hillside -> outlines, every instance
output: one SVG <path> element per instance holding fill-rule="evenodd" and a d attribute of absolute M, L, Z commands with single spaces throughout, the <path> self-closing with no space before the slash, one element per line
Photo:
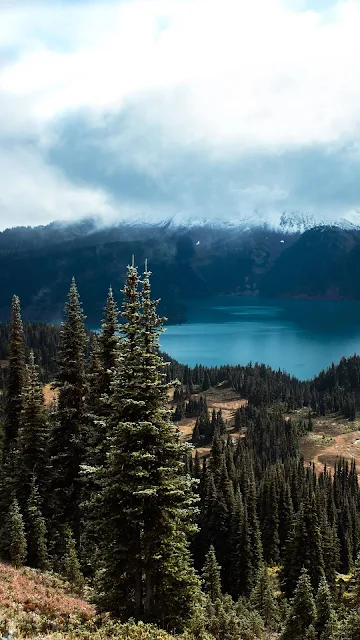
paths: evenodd
<path fill-rule="evenodd" d="M 94 606 L 72 593 L 71 586 L 60 577 L 49 573 L 44 573 L 25 567 L 18 569 L 0 562 L 0 635 L 6 638 L 33 638 L 37 640 L 94 640 L 101 640 L 105 638 L 123 640 L 167 640 L 174 637 L 161 630 L 150 625 L 122 624 L 110 620 L 108 616 L 96 616 Z"/>
<path fill-rule="evenodd" d="M 360 299 L 360 235 L 358 231 L 347 231 L 332 227 L 320 227 L 305 232 L 297 242 L 283 252 L 264 276 L 260 289 L 262 295 L 275 298 L 284 297 L 343 299 Z"/>
<path fill-rule="evenodd" d="M 298 234 L 287 235 L 283 233 L 259 231 L 236 233 L 232 230 L 200 228 L 174 230 L 166 227 L 130 228 L 126 227 L 98 230 L 84 224 L 80 226 L 40 228 L 32 230 L 11 230 L 0 235 L 0 276 L 2 283 L 0 298 L 0 319 L 7 319 L 10 299 L 14 292 L 21 298 L 25 319 L 57 322 L 61 316 L 63 303 L 72 275 L 76 278 L 88 316 L 88 324 L 98 326 L 104 299 L 104 292 L 110 284 L 116 293 L 121 289 L 127 265 L 134 254 L 138 264 L 143 265 L 147 257 L 153 274 L 152 283 L 155 296 L 161 298 L 160 311 L 172 322 L 185 322 L 186 316 L 185 299 L 209 297 L 219 294 L 254 294 L 258 291 L 261 278 L 285 248 L 298 238 Z"/>
<path fill-rule="evenodd" d="M 99 229 L 92 220 L 67 226 L 54 224 L 44 227 L 11 229 L 0 234 L 0 276 L 2 284 L 0 296 L 0 320 L 7 319 L 10 299 L 15 291 L 21 299 L 25 319 L 57 322 L 61 316 L 63 303 L 71 278 L 75 275 L 88 316 L 87 321 L 89 326 L 98 326 L 104 300 L 103 293 L 110 284 L 118 296 L 128 264 L 133 254 L 141 266 L 147 257 L 152 271 L 154 296 L 161 298 L 160 311 L 173 323 L 186 322 L 189 300 L 221 295 L 258 295 L 271 298 L 305 298 L 360 299 L 360 231 L 356 229 L 342 229 L 338 227 L 319 227 L 306 230 L 301 234 L 297 231 L 265 229 L 214 228 L 209 226 L 176 228 L 170 225 L 126 226 Z"/>

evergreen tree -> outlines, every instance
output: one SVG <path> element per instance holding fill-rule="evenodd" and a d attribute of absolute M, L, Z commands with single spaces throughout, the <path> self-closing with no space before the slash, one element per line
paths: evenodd
<path fill-rule="evenodd" d="M 19 567 L 23 565 L 25 561 L 27 552 L 27 548 L 24 524 L 22 516 L 16 499 L 14 499 L 10 508 L 7 526 L 9 559 L 15 567 Z"/>
<path fill-rule="evenodd" d="M 75 539 L 78 544 L 80 537 L 80 466 L 83 460 L 84 450 L 84 436 L 86 425 L 86 406 L 85 402 L 87 387 L 85 368 L 85 351 L 87 340 L 84 325 L 84 318 L 74 277 L 65 307 L 64 320 L 61 329 L 61 338 L 59 352 L 59 372 L 55 387 L 58 391 L 57 409 L 51 435 L 51 444 L 53 472 L 54 512 L 57 528 L 70 525 L 74 533 Z"/>
<path fill-rule="evenodd" d="M 212 544 L 206 556 L 204 566 L 202 572 L 202 580 L 203 588 L 204 592 L 208 594 L 211 601 L 215 602 L 216 600 L 221 598 L 221 590 L 220 567 L 216 559 L 215 550 Z"/>
<path fill-rule="evenodd" d="M 67 579 L 75 591 L 80 594 L 82 593 L 84 586 L 84 578 L 80 568 L 80 564 L 78 558 L 75 541 L 69 528 L 66 532 L 66 550 L 63 562 L 63 568 L 64 574 Z"/>
<path fill-rule="evenodd" d="M 25 355 L 24 332 L 21 316 L 20 303 L 18 296 L 14 296 L 12 300 L 10 330 L 7 385 L 6 392 L 5 420 L 4 429 L 4 450 L 5 454 L 11 452 L 15 445 L 22 418 L 23 402 L 23 394 L 25 367 Z"/>
<path fill-rule="evenodd" d="M 314 626 L 311 624 L 306 631 L 304 636 L 304 640 L 318 640 L 318 637 Z"/>
<path fill-rule="evenodd" d="M 38 372 L 34 362 L 34 354 L 31 350 L 29 363 L 26 368 L 26 379 L 23 394 L 23 401 L 22 420 L 18 436 L 18 445 L 16 457 L 16 468 L 15 472 L 16 484 L 16 493 L 20 508 L 24 514 L 29 498 L 34 474 L 39 480 L 39 486 L 42 498 L 45 498 L 45 490 L 48 480 L 49 472 L 48 451 L 49 441 L 49 430 L 42 389 L 38 377 Z"/>
<path fill-rule="evenodd" d="M 309 575 L 306 569 L 302 569 L 295 591 L 290 613 L 285 629 L 282 636 L 282 640 L 304 640 L 310 625 L 314 625 L 316 613 L 311 584 Z"/>
<path fill-rule="evenodd" d="M 358 609 L 356 609 L 351 611 L 345 622 L 343 633 L 340 637 L 347 640 L 358 640 L 360 636 L 360 614 Z"/>
<path fill-rule="evenodd" d="M 340 640 L 340 635 L 339 624 L 335 613 L 332 611 L 329 619 L 326 623 L 323 631 L 320 636 L 320 640 Z"/>
<path fill-rule="evenodd" d="M 315 601 L 316 609 L 316 628 L 319 638 L 320 638 L 323 633 L 328 622 L 331 618 L 333 614 L 333 609 L 331 601 L 331 597 L 329 587 L 325 578 L 326 577 L 322 577 L 319 586 Z"/>
<path fill-rule="evenodd" d="M 265 565 L 261 565 L 260 569 L 259 569 L 256 583 L 250 595 L 250 601 L 252 605 L 258 612 L 261 616 L 267 629 L 274 632 L 277 628 L 279 623 L 279 612 L 273 588 L 270 579 L 268 570 Z"/>
<path fill-rule="evenodd" d="M 49 560 L 47 548 L 46 531 L 46 524 L 41 511 L 41 503 L 39 494 L 34 478 L 33 481 L 27 507 L 27 539 L 28 543 L 27 556 L 27 564 L 43 571 L 49 569 Z"/>
<path fill-rule="evenodd" d="M 162 319 L 156 315 L 157 302 L 150 299 L 149 271 L 145 272 L 140 295 L 138 270 L 132 265 L 128 270 L 124 291 L 122 335 L 122 347 L 115 374 L 112 401 L 111 432 L 109 463 L 102 476 L 102 489 L 99 513 L 100 564 L 97 585 L 99 606 L 123 618 L 132 617 L 153 621 L 165 627 L 180 628 L 192 613 L 198 593 L 198 582 L 190 563 L 187 536 L 195 530 L 193 519 L 195 498 L 189 477 L 182 474 L 187 445 L 181 444 L 168 412 L 168 386 L 165 382 L 164 366 L 158 352 L 159 336 L 162 329 Z M 109 536 L 113 544 L 108 544 Z"/>
<path fill-rule="evenodd" d="M 100 358 L 102 366 L 102 375 L 100 385 L 100 392 L 110 408 L 109 402 L 112 392 L 112 382 L 118 356 L 119 344 L 119 311 L 116 303 L 114 299 L 112 288 L 110 287 L 102 321 L 99 342 L 99 346 Z"/>
<path fill-rule="evenodd" d="M 324 574 L 324 563 L 321 542 L 321 537 L 317 514 L 314 503 L 307 500 L 301 506 L 296 516 L 294 527 L 291 535 L 287 543 L 285 551 L 284 564 L 282 572 L 283 587 L 287 596 L 291 596 L 301 572 L 301 567 L 305 567 L 308 570 L 313 588 L 317 589 L 321 579 Z"/>

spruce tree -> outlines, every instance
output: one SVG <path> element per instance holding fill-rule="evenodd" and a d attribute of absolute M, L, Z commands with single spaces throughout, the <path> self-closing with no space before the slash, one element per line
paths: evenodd
<path fill-rule="evenodd" d="M 84 578 L 80 568 L 80 564 L 78 558 L 75 541 L 69 528 L 66 532 L 66 549 L 63 561 L 63 571 L 66 578 L 76 593 L 81 594 L 84 587 Z"/>
<path fill-rule="evenodd" d="M 48 459 L 49 451 L 49 429 L 46 410 L 44 403 L 42 388 L 39 382 L 37 368 L 35 364 L 33 351 L 31 351 L 29 363 L 26 368 L 26 380 L 24 385 L 23 398 L 22 423 L 19 429 L 15 476 L 16 480 L 16 493 L 20 508 L 24 514 L 30 494 L 32 482 L 34 475 L 38 478 L 38 488 L 41 492 L 41 496 L 44 500 L 49 473 L 49 463 Z"/>
<path fill-rule="evenodd" d="M 262 564 L 258 572 L 256 584 L 251 593 L 250 597 L 250 601 L 252 605 L 261 616 L 264 622 L 266 629 L 270 631 L 274 631 L 277 629 L 279 622 L 279 612 L 278 607 L 274 593 L 274 590 L 270 580 L 268 569 L 265 565 Z"/>
<path fill-rule="evenodd" d="M 323 633 L 328 622 L 331 618 L 333 614 L 333 610 L 330 591 L 325 577 L 322 577 L 319 586 L 315 601 L 316 609 L 316 628 L 319 638 L 320 638 Z"/>
<path fill-rule="evenodd" d="M 317 589 L 321 579 L 324 574 L 324 564 L 320 532 L 314 501 L 305 500 L 305 504 L 301 504 L 300 508 L 296 516 L 293 530 L 287 542 L 284 557 L 284 563 L 282 571 L 282 582 L 286 596 L 291 597 L 301 572 L 301 568 L 304 567 L 308 570 L 313 588 Z"/>
<path fill-rule="evenodd" d="M 314 625 L 315 621 L 316 612 L 312 590 L 310 579 L 307 570 L 303 568 L 296 587 L 289 617 L 286 623 L 285 629 L 281 638 L 283 640 L 304 640 L 310 625 Z"/>
<path fill-rule="evenodd" d="M 41 502 L 38 490 L 34 478 L 33 480 L 31 490 L 27 506 L 26 518 L 27 526 L 27 564 L 43 571 L 49 569 L 49 560 L 47 548 L 46 529 L 46 523 L 41 511 Z"/>
<path fill-rule="evenodd" d="M 339 623 L 337 617 L 333 610 L 329 619 L 326 623 L 323 631 L 319 638 L 322 640 L 340 640 L 341 634 L 340 636 L 340 632 Z M 348 638 L 348 636 L 345 637 Z"/>
<path fill-rule="evenodd" d="M 22 515 L 20 511 L 18 503 L 16 499 L 13 499 L 8 516 L 7 528 L 8 542 L 8 552 L 10 561 L 15 567 L 19 567 L 23 565 L 26 559 L 27 547 L 24 524 Z"/>
<path fill-rule="evenodd" d="M 7 385 L 6 392 L 5 418 L 4 431 L 4 453 L 7 454 L 12 451 L 15 445 L 22 419 L 23 401 L 23 393 L 25 370 L 25 355 L 24 332 L 21 316 L 20 303 L 18 296 L 14 296 L 12 300 L 10 330 Z"/>
<path fill-rule="evenodd" d="M 157 301 L 151 301 L 149 273 L 146 269 L 140 294 L 138 270 L 132 265 L 128 269 L 124 291 L 121 351 L 117 364 L 113 388 L 109 461 L 102 475 L 102 488 L 99 507 L 99 552 L 100 562 L 97 585 L 99 606 L 123 618 L 145 619 L 178 630 L 192 614 L 198 595 L 198 582 L 190 561 L 187 536 L 195 530 L 193 522 L 195 496 L 193 492 L 191 479 L 182 472 L 187 445 L 181 444 L 168 410 L 168 386 L 165 382 L 164 365 L 158 352 L 159 340 L 163 322 L 156 312 Z"/>
<path fill-rule="evenodd" d="M 304 640 L 318 640 L 318 638 L 314 625 L 311 624 L 307 629 L 304 636 L 303 635 Z"/>
<path fill-rule="evenodd" d="M 202 583 L 204 592 L 207 593 L 211 601 L 214 602 L 218 599 L 220 599 L 222 594 L 221 591 L 220 567 L 217 561 L 213 545 L 212 544 L 206 556 L 205 561 L 202 572 Z"/>
<path fill-rule="evenodd" d="M 59 352 L 59 368 L 57 381 L 54 386 L 58 391 L 58 398 L 55 419 L 51 435 L 51 445 L 53 473 L 54 513 L 57 531 L 67 525 L 71 525 L 77 544 L 80 538 L 80 466 L 83 460 L 85 444 L 84 437 L 86 426 L 86 400 L 87 383 L 85 369 L 85 352 L 87 340 L 84 324 L 84 318 L 74 277 L 73 278 L 64 313 L 64 321 L 61 327 L 61 336 Z"/>
<path fill-rule="evenodd" d="M 112 382 L 118 356 L 119 342 L 119 311 L 116 303 L 114 299 L 112 288 L 110 287 L 101 325 L 101 330 L 99 338 L 99 351 L 102 368 L 102 374 L 100 384 L 100 392 L 106 402 L 109 403 L 112 392 Z"/>

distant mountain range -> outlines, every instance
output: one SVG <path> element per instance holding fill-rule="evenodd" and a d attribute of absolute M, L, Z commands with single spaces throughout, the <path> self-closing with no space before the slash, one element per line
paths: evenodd
<path fill-rule="evenodd" d="M 314 226 L 311 216 L 282 213 L 277 220 L 263 222 L 258 215 L 254 224 L 248 219 L 237 225 L 230 221 L 218 223 L 195 220 L 191 225 L 170 220 L 150 224 L 129 222 L 110 227 L 100 226 L 94 218 L 71 224 L 54 223 L 41 227 L 13 228 L 0 233 L 0 320 L 8 317 L 11 297 L 14 293 L 19 294 L 25 318 L 57 321 L 61 319 L 63 306 L 72 275 L 76 277 L 89 326 L 98 326 L 109 284 L 117 291 L 122 286 L 126 268 L 133 254 L 140 267 L 147 257 L 153 273 L 154 296 L 161 297 L 161 310 L 173 323 L 186 321 L 187 301 L 224 294 L 271 297 L 276 298 L 287 297 L 349 299 L 360 299 L 360 225 L 356 226 L 356 218 L 328 226 Z"/>

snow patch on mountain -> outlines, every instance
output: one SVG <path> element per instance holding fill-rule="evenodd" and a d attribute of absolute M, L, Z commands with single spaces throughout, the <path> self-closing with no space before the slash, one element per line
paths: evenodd
<path fill-rule="evenodd" d="M 198 217 L 182 212 L 169 216 L 163 212 L 156 216 L 149 213 L 120 218 L 114 225 L 137 227 L 155 227 L 171 229 L 192 229 L 196 228 L 232 230 L 236 232 L 243 232 L 260 229 L 278 232 L 284 234 L 302 233 L 317 226 L 334 226 L 348 230 L 360 230 L 360 211 L 351 211 L 342 217 L 314 215 L 298 211 L 287 211 L 269 214 L 255 210 L 252 214 L 223 217 L 218 219 L 205 216 Z"/>

